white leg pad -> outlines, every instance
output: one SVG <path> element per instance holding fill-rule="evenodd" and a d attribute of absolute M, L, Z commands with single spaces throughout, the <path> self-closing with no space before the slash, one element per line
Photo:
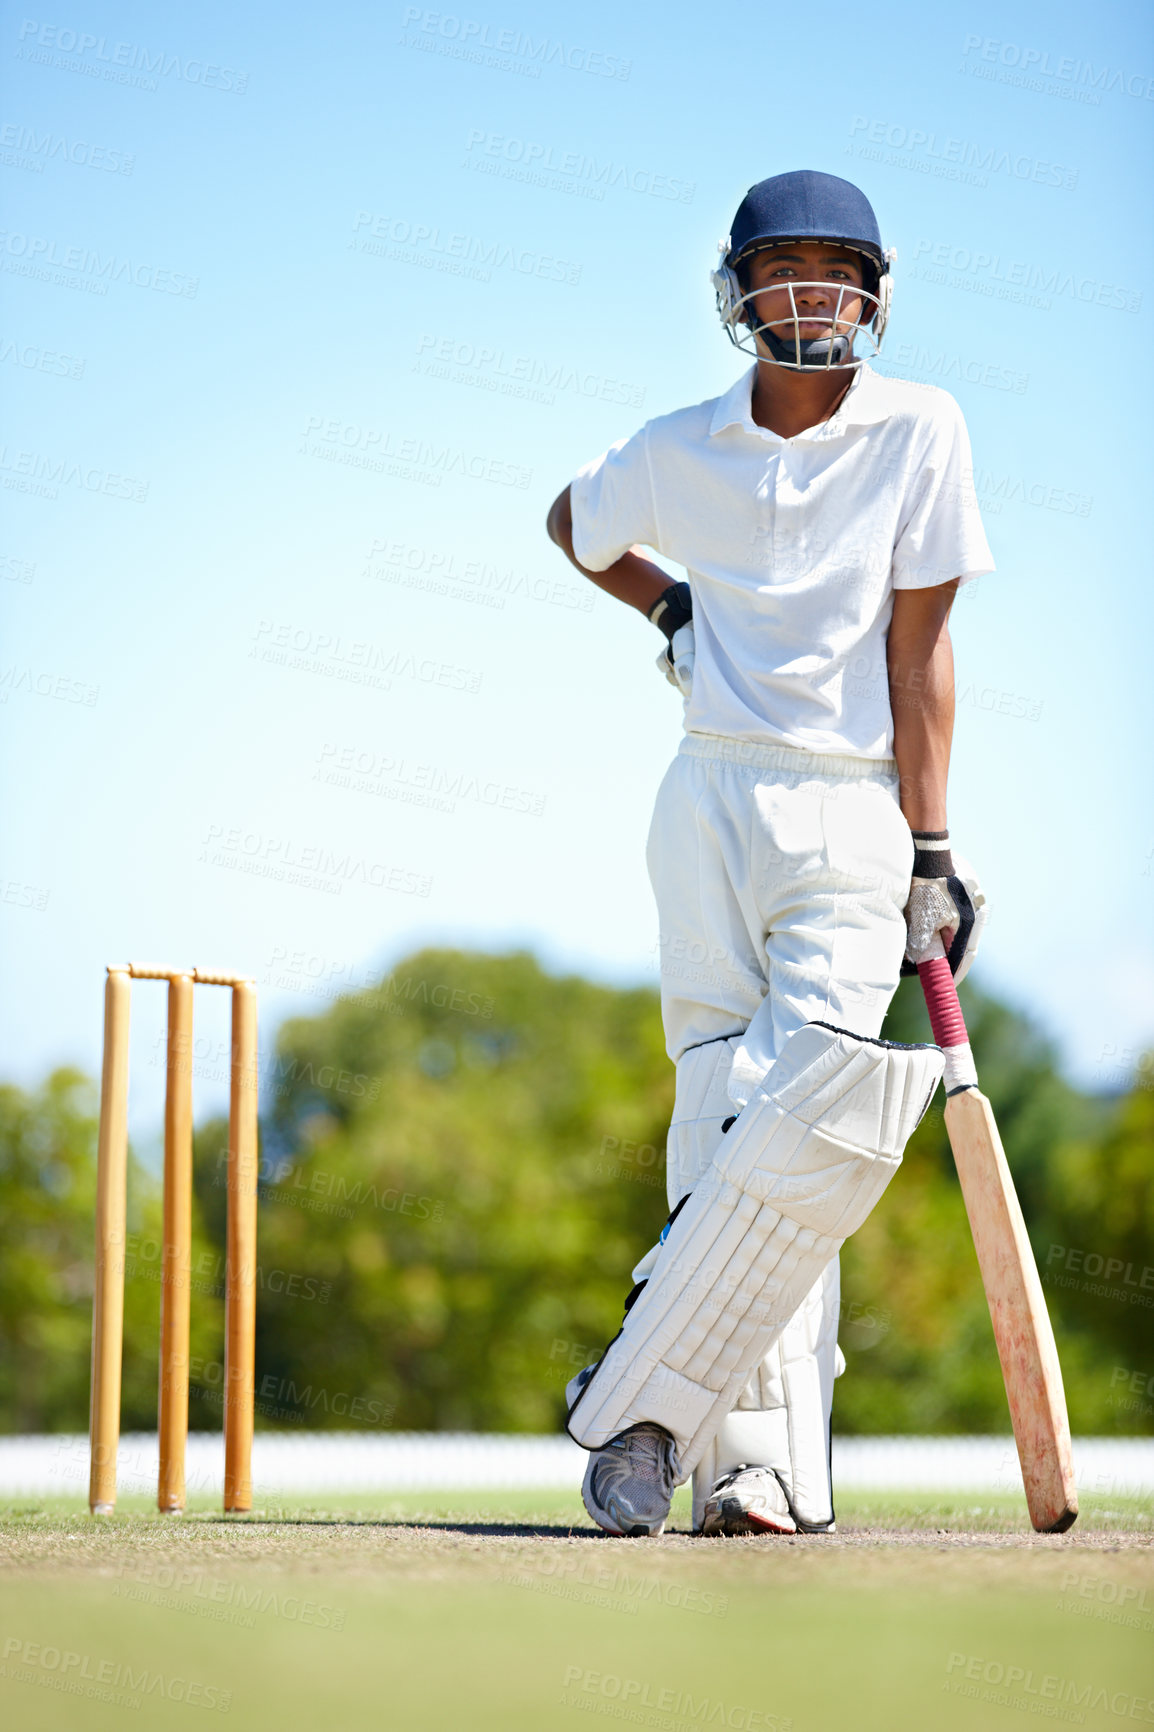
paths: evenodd
<path fill-rule="evenodd" d="M 833 1386 L 845 1365 L 836 1342 L 840 1305 L 840 1272 L 837 1258 L 830 1262 L 745 1387 L 734 1410 L 725 1417 L 693 1473 L 694 1528 L 701 1529 L 705 1503 L 718 1479 L 742 1465 L 766 1466 L 776 1472 L 800 1529 L 829 1528 L 834 1518 L 829 1451 Z"/>
<path fill-rule="evenodd" d="M 745 1464 L 771 1467 L 777 1474 L 801 1528 L 828 1527 L 834 1518 L 829 1470 L 829 1440 L 834 1381 L 845 1365 L 837 1346 L 841 1274 L 836 1256 L 827 1266 L 761 1364 L 756 1366 L 735 1407 L 724 1419 L 693 1474 L 694 1527 L 701 1529 L 705 1503 L 718 1479 Z M 667 1185 L 670 1209 L 696 1184 L 709 1166 L 725 1121 L 737 1111 L 728 1087 L 733 1058 L 744 1037 L 737 1035 L 686 1051 L 678 1061 L 676 1098 L 667 1146 Z M 634 1281 L 646 1278 L 656 1260 L 656 1249 L 634 1272 Z"/>
<path fill-rule="evenodd" d="M 745 1384 L 841 1244 L 866 1219 L 899 1163 L 905 1146 L 941 1077 L 943 1056 L 937 1047 L 888 1045 L 811 1022 L 793 1034 L 727 1135 L 670 1230 L 646 1284 L 569 1415 L 568 1430 L 587 1449 L 599 1448 L 630 1426 L 655 1421 L 676 1438 L 684 1477 L 692 1471 Z"/>

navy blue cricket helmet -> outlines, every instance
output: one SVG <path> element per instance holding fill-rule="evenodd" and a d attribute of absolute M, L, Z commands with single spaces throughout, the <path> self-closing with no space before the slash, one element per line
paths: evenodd
<path fill-rule="evenodd" d="M 765 328 L 749 324 L 741 265 L 760 249 L 791 241 L 829 240 L 861 254 L 864 294 L 870 306 L 868 318 L 856 327 L 870 335 L 876 352 L 888 318 L 892 284 L 889 267 L 894 255 L 883 247 L 879 226 L 871 204 L 860 189 L 842 178 L 813 170 L 798 170 L 771 177 L 750 187 L 736 212 L 729 235 L 720 243 L 721 261 L 712 278 L 717 295 L 718 311 L 735 346 L 764 358 L 804 371 L 861 364 L 852 354 L 852 339 L 834 333 L 816 344 L 779 336 Z M 771 352 L 768 356 L 757 350 L 757 334 Z"/>

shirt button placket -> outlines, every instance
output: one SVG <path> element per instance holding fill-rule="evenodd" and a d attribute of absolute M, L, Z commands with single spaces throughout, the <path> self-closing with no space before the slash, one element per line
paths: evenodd
<path fill-rule="evenodd" d="M 787 445 L 783 444 L 777 455 L 772 477 L 773 541 L 774 564 L 778 565 L 782 556 L 787 550 L 785 544 L 787 538 L 783 530 L 781 506 L 785 504 L 789 495 L 790 485 L 787 461 Z"/>
<path fill-rule="evenodd" d="M 760 567 L 763 581 L 772 581 L 775 559 L 776 509 L 775 492 L 778 456 L 774 450 L 768 458 L 761 480 L 757 487 L 755 500 L 756 508 L 755 530 L 756 546 L 756 563 Z"/>

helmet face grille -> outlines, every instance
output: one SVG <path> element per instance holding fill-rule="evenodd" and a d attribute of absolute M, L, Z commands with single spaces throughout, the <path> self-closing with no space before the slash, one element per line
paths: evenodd
<path fill-rule="evenodd" d="M 757 360 L 805 372 L 855 368 L 878 355 L 888 319 L 891 279 L 883 277 L 877 294 L 851 284 L 787 281 L 773 290 L 779 297 L 788 296 L 788 312 L 783 303 L 776 308 L 771 322 L 759 320 L 753 302 L 767 290 L 744 290 L 736 271 L 724 265 L 712 275 L 719 315 L 734 346 Z M 836 300 L 828 310 L 818 311 L 798 308 L 794 291 L 801 288 L 836 289 Z M 802 338 L 802 325 L 826 326 L 826 334 L 820 338 Z M 868 346 L 868 354 L 855 354 L 855 345 L 860 339 Z M 848 316 L 849 303 L 863 303 L 854 316 Z"/>

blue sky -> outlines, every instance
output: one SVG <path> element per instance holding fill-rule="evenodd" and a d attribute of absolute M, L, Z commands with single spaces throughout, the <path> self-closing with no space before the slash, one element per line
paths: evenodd
<path fill-rule="evenodd" d="M 1148 415 L 1150 277 L 1143 196 L 1154 88 L 1149 16 L 1133 5 L 831 8 L 735 31 L 703 6 L 485 5 L 461 14 L 338 2 L 330 8 L 95 5 L 6 15 L 0 34 L 8 123 L 0 139 L 4 195 L 2 651 L 4 1073 L 28 1082 L 61 1060 L 97 1067 L 103 964 L 132 957 L 251 970 L 261 985 L 265 1033 L 423 942 L 532 947 L 551 962 L 615 981 L 656 980 L 656 926 L 642 855 L 652 795 L 679 736 L 679 703 L 653 669 L 653 628 L 582 583 L 543 537 L 546 506 L 580 464 L 654 415 L 724 390 L 742 367 L 717 325 L 706 275 L 744 189 L 762 176 L 805 165 L 845 175 L 867 189 L 898 258 L 887 367 L 952 389 L 966 411 L 997 574 L 978 581 L 955 609 L 959 696 L 950 828 L 984 880 L 995 913 L 975 977 L 1037 1013 L 1082 1082 L 1116 1086 L 1152 1035 Z M 137 989 L 134 1120 L 144 1130 L 159 1116 L 161 991 Z M 200 1011 L 200 1106 L 220 1100 L 224 1004 Z"/>

